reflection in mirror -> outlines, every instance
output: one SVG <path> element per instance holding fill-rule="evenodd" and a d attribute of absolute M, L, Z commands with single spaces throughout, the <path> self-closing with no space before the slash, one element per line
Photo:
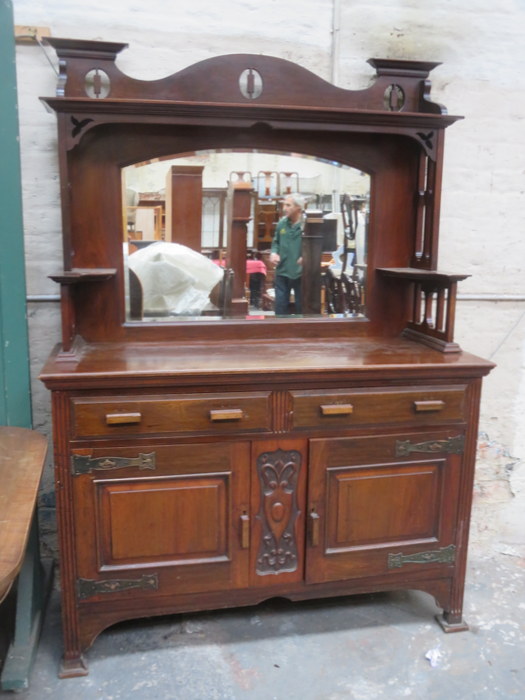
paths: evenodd
<path fill-rule="evenodd" d="M 370 178 L 366 173 L 343 164 L 298 154 L 231 150 L 202 151 L 130 165 L 122 170 L 126 321 L 218 320 L 233 317 L 254 321 L 274 316 L 333 317 L 362 318 L 365 314 L 365 302 Z M 276 310 L 276 296 L 285 276 L 289 284 L 291 267 L 300 284 L 292 284 L 283 307 L 281 291 Z M 293 250 L 298 259 L 286 262 L 286 250 Z M 298 236 L 297 244 L 288 248 L 282 241 L 291 239 Z M 304 207 L 297 213 L 297 205 Z"/>

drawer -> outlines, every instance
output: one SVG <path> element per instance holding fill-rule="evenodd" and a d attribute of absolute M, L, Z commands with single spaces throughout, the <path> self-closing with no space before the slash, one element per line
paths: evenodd
<path fill-rule="evenodd" d="M 160 396 L 72 398 L 72 437 L 155 434 L 227 434 L 245 432 L 263 433 L 271 431 L 271 392 L 165 395 Z"/>
<path fill-rule="evenodd" d="M 466 386 L 458 386 L 402 388 L 353 389 L 296 391 L 292 392 L 293 408 L 292 424 L 294 429 L 307 429 L 338 428 L 369 424 L 377 425 L 407 423 L 419 425 L 459 422 L 465 421 L 465 396 Z"/>

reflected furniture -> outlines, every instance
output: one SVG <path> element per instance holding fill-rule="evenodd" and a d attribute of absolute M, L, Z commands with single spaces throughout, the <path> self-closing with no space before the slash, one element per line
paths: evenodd
<path fill-rule="evenodd" d="M 260 250 L 269 250 L 271 246 L 277 222 L 281 216 L 280 205 L 280 198 L 268 198 L 262 199 L 256 195 L 254 210 L 254 244 Z"/>
<path fill-rule="evenodd" d="M 133 218 L 133 224 L 131 229 L 127 226 L 127 236 L 129 240 L 144 240 L 149 241 L 162 240 L 162 226 L 163 212 L 161 206 L 127 206 L 128 215 Z"/>
<path fill-rule="evenodd" d="M 203 214 L 203 228 L 202 233 L 204 237 L 210 241 L 208 244 L 213 249 L 220 250 L 224 247 L 225 241 L 224 227 L 225 223 L 226 201 L 227 187 L 210 188 L 203 188 L 203 200 L 202 204 Z"/>
<path fill-rule="evenodd" d="M 165 228 L 165 240 L 178 242 L 200 252 L 202 244 L 201 240 L 202 214 L 202 196 L 203 192 L 202 181 L 202 166 L 171 166 L 166 177 Z"/>
<path fill-rule="evenodd" d="M 63 677 L 87 673 L 84 653 L 103 628 L 128 618 L 254 604 L 274 596 L 298 600 L 397 589 L 419 589 L 433 595 L 444 612 L 439 619 L 447 632 L 465 629 L 462 610 L 481 383 L 493 364 L 461 350 L 454 338 L 455 288 L 464 275 L 437 270 L 439 215 L 445 129 L 458 119 L 430 99 L 429 73 L 437 64 L 414 61 L 371 59 L 377 78 L 367 90 L 351 91 L 335 87 L 301 67 L 279 58 L 241 54 L 208 59 L 161 80 L 139 81 L 124 75 L 114 63 L 124 44 L 50 38 L 62 65 L 57 96 L 43 100 L 57 113 L 64 240 L 64 270 L 54 274 L 62 295 L 62 338 L 42 370 L 41 379 L 52 392 L 64 642 Z M 220 148 L 293 152 L 341 162 L 371 174 L 365 317 L 337 314 L 295 318 L 235 317 L 160 324 L 125 319 L 121 167 L 153 158 Z M 239 255 L 230 232 L 228 255 Z M 97 76 L 88 95 L 85 75 Z"/>

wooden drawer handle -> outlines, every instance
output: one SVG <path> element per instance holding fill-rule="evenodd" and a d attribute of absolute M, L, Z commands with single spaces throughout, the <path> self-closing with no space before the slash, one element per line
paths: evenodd
<path fill-rule="evenodd" d="M 134 413 L 122 413 L 106 414 L 106 425 L 136 424 L 141 422 L 142 416 L 140 412 Z"/>
<path fill-rule="evenodd" d="M 209 414 L 210 420 L 216 422 L 234 420 L 240 420 L 243 418 L 244 414 L 242 409 L 220 409 L 216 410 L 210 410 Z"/>
<path fill-rule="evenodd" d="M 445 406 L 445 402 L 441 400 L 428 400 L 426 401 L 414 401 L 414 407 L 416 412 L 435 412 L 443 410 Z"/>
<path fill-rule="evenodd" d="M 353 413 L 353 404 L 326 404 L 320 406 L 321 411 L 322 415 L 326 416 L 341 415 L 349 415 Z"/>

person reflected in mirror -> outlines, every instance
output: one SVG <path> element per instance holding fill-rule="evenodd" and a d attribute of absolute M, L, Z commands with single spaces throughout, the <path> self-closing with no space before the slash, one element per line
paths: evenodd
<path fill-rule="evenodd" d="M 302 236 L 304 228 L 304 220 L 305 198 L 298 193 L 287 195 L 282 203 L 284 216 L 277 223 L 271 247 L 270 262 L 275 265 L 275 316 L 284 315 L 289 313 L 291 295 L 293 291 L 294 298 L 295 314 L 301 314 L 302 241 Z"/>

